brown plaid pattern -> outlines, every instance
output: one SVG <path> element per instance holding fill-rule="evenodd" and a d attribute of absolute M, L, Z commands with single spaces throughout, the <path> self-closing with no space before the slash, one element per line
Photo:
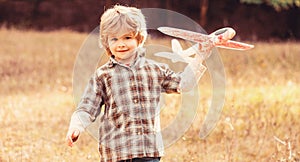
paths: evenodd
<path fill-rule="evenodd" d="M 171 93 L 179 93 L 180 75 L 175 73 L 166 66 L 147 59 L 141 53 L 131 67 L 120 64 L 111 58 L 109 62 L 99 68 L 89 82 L 79 105 L 75 113 L 77 114 L 84 127 L 88 126 L 90 122 L 93 122 L 97 116 L 100 117 L 99 140 L 99 151 L 101 155 L 101 161 L 116 161 L 130 159 L 138 157 L 161 157 L 163 154 L 163 146 L 162 137 L 160 132 L 159 107 L 160 96 L 162 92 Z M 100 111 L 103 104 L 104 106 L 104 111 Z"/>

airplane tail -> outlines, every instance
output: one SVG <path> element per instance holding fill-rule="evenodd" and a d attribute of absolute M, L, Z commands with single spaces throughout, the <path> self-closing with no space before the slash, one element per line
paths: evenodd
<path fill-rule="evenodd" d="M 181 53 L 183 50 L 178 40 L 176 39 L 172 39 L 171 41 L 172 47 L 172 51 L 176 53 Z"/>
<path fill-rule="evenodd" d="M 233 41 L 230 40 L 235 36 L 236 33 L 235 30 L 229 27 L 228 27 L 217 30 L 209 35 L 214 36 L 215 36 L 215 39 L 213 40 L 213 44 L 217 47 L 229 49 L 238 50 L 248 50 L 254 47 L 254 46 L 249 44 Z"/>
<path fill-rule="evenodd" d="M 216 31 L 210 34 L 210 36 L 211 36 L 215 37 L 214 44 L 216 45 L 221 44 L 233 38 L 234 37 L 236 33 L 234 29 L 229 27 L 225 27 L 227 28 L 223 28 Z"/>

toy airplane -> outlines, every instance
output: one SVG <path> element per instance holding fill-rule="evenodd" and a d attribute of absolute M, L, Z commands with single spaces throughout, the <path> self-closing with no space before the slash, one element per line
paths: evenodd
<path fill-rule="evenodd" d="M 234 29 L 230 28 L 229 27 L 220 29 L 208 35 L 194 32 L 186 30 L 168 27 L 159 27 L 158 30 L 165 34 L 175 37 L 181 38 L 187 40 L 194 41 L 192 42 L 198 43 L 185 51 L 182 51 L 182 49 L 178 41 L 176 42 L 172 40 L 172 47 L 173 53 L 177 54 L 177 56 L 173 54 L 172 53 L 162 52 L 156 54 L 157 56 L 164 57 L 170 59 L 174 62 L 180 61 L 185 62 L 189 62 L 189 57 L 187 56 L 190 56 L 196 53 L 200 54 L 199 53 L 198 51 L 200 50 L 204 52 L 210 52 L 213 47 L 217 47 L 236 50 L 248 50 L 254 47 L 253 45 L 248 44 L 240 42 L 238 42 L 230 40 L 234 37 L 236 33 Z M 181 57 L 178 56 L 179 54 Z"/>
<path fill-rule="evenodd" d="M 173 38 L 171 42 L 172 48 L 172 52 L 160 52 L 153 54 L 156 56 L 163 57 L 169 59 L 174 63 L 179 62 L 183 62 L 188 63 L 192 61 L 193 59 L 193 58 L 189 56 L 196 54 L 198 49 L 198 44 L 195 45 L 185 50 L 183 50 L 178 40 L 174 39 Z"/>
<path fill-rule="evenodd" d="M 196 58 L 189 57 L 194 54 L 202 55 L 206 55 L 211 52 L 213 47 L 217 47 L 238 50 L 249 50 L 255 46 L 248 44 L 234 41 L 230 40 L 236 35 L 235 31 L 231 28 L 223 28 L 216 31 L 208 35 L 194 32 L 185 30 L 167 27 L 159 27 L 158 30 L 165 34 L 176 37 L 195 42 L 197 44 L 183 51 L 181 47 L 177 40 L 172 40 L 172 47 L 173 53 L 157 53 L 156 55 L 161 57 L 165 57 L 172 60 L 173 62 L 178 61 L 190 62 L 190 60 Z M 222 104 L 221 106 L 217 104 L 211 104 L 215 106 L 211 106 L 206 116 L 201 129 L 200 130 L 200 138 L 205 139 L 203 138 L 207 137 L 216 125 L 220 117 L 222 109 Z"/>

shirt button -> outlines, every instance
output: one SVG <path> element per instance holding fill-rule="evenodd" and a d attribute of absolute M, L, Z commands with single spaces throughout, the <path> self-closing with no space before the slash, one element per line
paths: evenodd
<path fill-rule="evenodd" d="M 133 100 L 134 103 L 138 103 L 138 100 L 136 99 Z"/>
<path fill-rule="evenodd" d="M 141 132 L 136 133 L 139 135 L 141 135 Z"/>

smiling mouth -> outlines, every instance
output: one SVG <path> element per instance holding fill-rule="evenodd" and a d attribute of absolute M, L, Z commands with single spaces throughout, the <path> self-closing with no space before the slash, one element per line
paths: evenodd
<path fill-rule="evenodd" d="M 129 50 L 127 50 L 119 50 L 116 52 L 125 52 Z"/>

